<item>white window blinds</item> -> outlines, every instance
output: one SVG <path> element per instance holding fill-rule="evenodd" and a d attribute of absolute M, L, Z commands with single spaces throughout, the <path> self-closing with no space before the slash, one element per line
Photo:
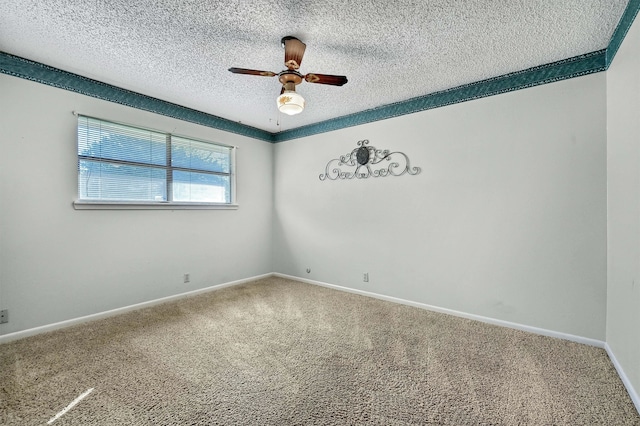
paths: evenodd
<path fill-rule="evenodd" d="M 139 128 L 79 115 L 77 132 L 78 140 L 78 193 L 80 201 L 171 203 L 232 203 L 233 167 L 232 147 L 177 136 L 152 130 Z"/>

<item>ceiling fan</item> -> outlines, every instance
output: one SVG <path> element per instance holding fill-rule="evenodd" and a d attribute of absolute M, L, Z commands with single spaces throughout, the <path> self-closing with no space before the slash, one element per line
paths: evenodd
<path fill-rule="evenodd" d="M 337 86 L 341 86 L 348 82 L 346 76 L 333 75 L 310 73 L 304 75 L 298 72 L 306 47 L 304 43 L 295 37 L 291 36 L 286 36 L 282 38 L 281 43 L 285 51 L 285 58 L 284 63 L 287 69 L 277 73 L 269 71 L 265 71 L 241 68 L 228 68 L 231 73 L 242 74 L 271 77 L 278 76 L 282 87 L 280 95 L 277 99 L 277 105 L 280 111 L 290 115 L 294 115 L 300 113 L 304 108 L 305 102 L 302 96 L 295 92 L 295 87 L 304 80 L 310 83 L 324 84 Z"/>

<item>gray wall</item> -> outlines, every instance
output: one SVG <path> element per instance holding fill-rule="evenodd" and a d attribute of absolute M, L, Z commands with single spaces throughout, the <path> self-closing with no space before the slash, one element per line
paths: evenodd
<path fill-rule="evenodd" d="M 636 390 L 640 390 L 640 21 L 636 19 L 607 72 L 607 110 L 608 200 L 608 264 L 607 343 L 631 384 Z M 640 400 L 635 393 L 636 405 L 640 409 Z"/>
<path fill-rule="evenodd" d="M 275 150 L 274 268 L 276 272 L 538 328 L 605 341 L 606 304 L 606 73 L 601 73 L 277 144 Z M 413 165 L 424 169 L 420 175 L 346 181 L 320 181 L 318 177 L 329 160 L 352 150 L 360 139 L 369 139 L 374 147 L 407 153 Z M 370 282 L 364 284 L 362 276 L 369 272 Z"/>
<path fill-rule="evenodd" d="M 0 307 L 10 309 L 10 322 L 0 326 L 0 335 L 27 329 L 271 272 L 273 268 L 271 254 L 273 198 L 272 165 L 273 145 L 268 143 L 165 117 L 0 74 L 0 147 Z M 76 118 L 72 114 L 73 110 L 89 115 L 237 146 L 238 192 L 239 210 L 77 211 L 71 206 L 77 195 Z M 191 273 L 191 283 L 183 284 L 183 273 Z"/>

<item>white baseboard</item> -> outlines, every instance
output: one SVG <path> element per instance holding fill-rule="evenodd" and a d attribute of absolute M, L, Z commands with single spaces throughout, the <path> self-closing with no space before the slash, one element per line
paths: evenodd
<path fill-rule="evenodd" d="M 104 318 L 184 298 L 269 277 L 275 276 L 361 295 L 432 311 L 506 327 L 571 341 L 601 348 L 605 348 L 605 342 L 593 339 L 525 325 L 444 308 L 366 291 L 344 287 L 332 284 L 279 273 L 268 273 L 265 274 L 225 283 L 183 293 L 110 310 L 42 326 L 6 334 L 0 336 L 0 344 L 30 336 L 63 328 L 73 325 Z"/>
<path fill-rule="evenodd" d="M 605 348 L 605 342 L 599 340 L 535 327 L 492 318 L 439 307 L 394 297 L 361 290 L 349 288 L 323 282 L 311 280 L 279 273 L 274 273 L 273 276 L 289 279 L 339 290 L 392 302 L 415 307 L 431 311 L 442 313 L 486 323 L 529 332 L 550 337 L 558 338 L 601 348 Z"/>
<path fill-rule="evenodd" d="M 59 329 L 82 323 L 113 316 L 139 309 L 149 307 L 156 305 L 221 289 L 273 276 L 272 272 L 261 275 L 252 277 L 225 283 L 157 299 L 106 311 L 67 320 L 55 323 L 29 329 L 6 334 L 0 336 L 0 344 L 5 343 L 34 335 Z"/>
<path fill-rule="evenodd" d="M 640 397 L 634 388 L 631 382 L 618 361 L 613 351 L 609 345 L 605 343 L 605 349 L 616 370 L 622 381 L 625 387 L 635 406 L 636 410 L 640 413 Z"/>

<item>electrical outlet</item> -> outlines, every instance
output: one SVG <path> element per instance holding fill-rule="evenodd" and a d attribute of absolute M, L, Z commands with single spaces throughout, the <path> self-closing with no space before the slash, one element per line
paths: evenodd
<path fill-rule="evenodd" d="M 0 324 L 8 323 L 9 318 L 8 314 L 8 310 L 0 310 Z"/>
<path fill-rule="evenodd" d="M 190 275 L 189 273 L 185 273 L 184 276 L 184 283 L 189 283 L 190 281 Z"/>
<path fill-rule="evenodd" d="M 369 282 L 369 275 L 368 273 L 364 273 L 363 280 L 363 282 Z"/>

